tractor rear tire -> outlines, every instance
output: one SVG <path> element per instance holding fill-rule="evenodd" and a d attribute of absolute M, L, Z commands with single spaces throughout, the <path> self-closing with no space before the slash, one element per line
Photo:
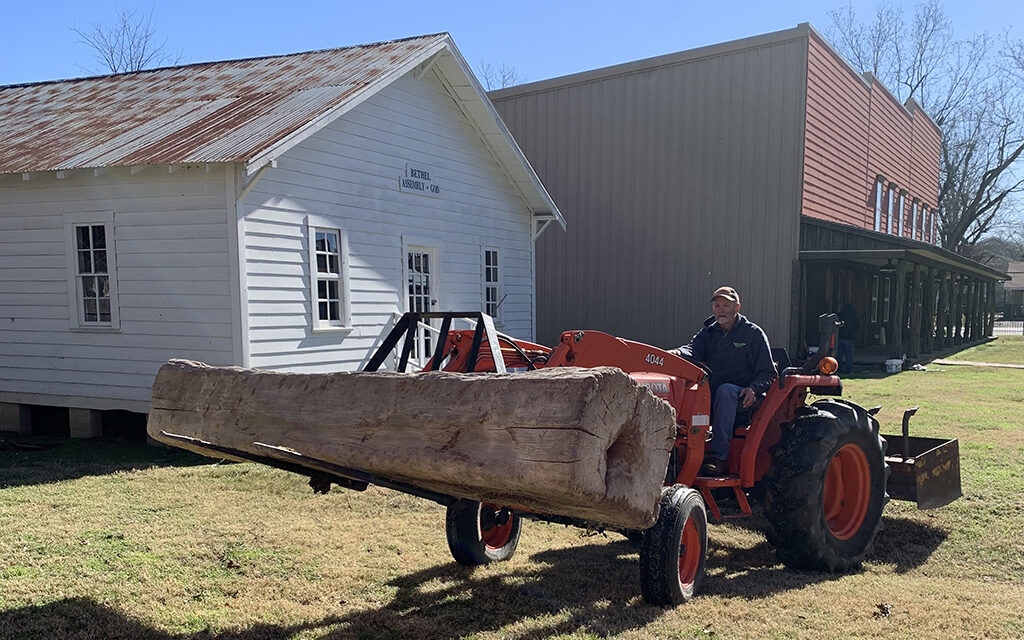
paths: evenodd
<path fill-rule="evenodd" d="M 687 602 L 698 592 L 704 576 L 707 553 L 707 516 L 705 504 L 698 491 L 681 485 L 663 488 L 658 518 L 654 526 L 644 532 L 640 547 L 640 567 L 641 591 L 645 602 L 654 605 L 677 605 Z"/>
<path fill-rule="evenodd" d="M 515 512 L 496 505 L 465 499 L 460 499 L 448 506 L 446 516 L 446 532 L 448 545 L 454 559 L 460 564 L 468 566 L 477 566 L 510 559 L 515 552 L 521 535 L 522 520 Z"/>
<path fill-rule="evenodd" d="M 794 569 L 840 572 L 858 567 L 871 548 L 880 525 L 883 508 L 887 501 L 886 486 L 889 470 L 885 462 L 886 441 L 879 435 L 878 422 L 860 406 L 838 399 L 826 399 L 814 403 L 783 430 L 782 437 L 772 451 L 772 466 L 765 478 L 765 516 L 768 522 L 767 536 L 781 562 Z"/>

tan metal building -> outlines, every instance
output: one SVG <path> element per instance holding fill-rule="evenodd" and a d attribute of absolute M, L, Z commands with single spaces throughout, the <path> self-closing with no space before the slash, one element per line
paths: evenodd
<path fill-rule="evenodd" d="M 688 340 L 709 312 L 709 292 L 726 283 L 740 290 L 744 312 L 765 329 L 773 343 L 800 351 L 814 340 L 814 315 L 854 301 L 864 316 L 858 346 L 885 345 L 887 350 L 913 356 L 935 346 L 937 336 L 957 341 L 978 337 L 991 325 L 993 284 L 1005 275 L 935 246 L 940 131 L 913 101 L 901 105 L 879 82 L 852 69 L 808 23 L 787 30 L 495 91 L 490 97 L 567 220 L 568 231 L 545 234 L 537 243 L 538 338 L 552 344 L 563 329 L 596 329 L 670 347 Z M 943 316 L 939 305 L 943 282 L 954 284 L 944 300 L 960 299 L 959 320 Z M 883 307 L 879 297 L 887 282 L 890 294 Z"/>
<path fill-rule="evenodd" d="M 1010 262 L 1007 270 L 1011 280 L 1004 283 L 1005 301 L 1005 307 L 1003 311 L 1005 319 L 1015 319 L 1019 317 L 1024 317 L 1024 262 Z"/>

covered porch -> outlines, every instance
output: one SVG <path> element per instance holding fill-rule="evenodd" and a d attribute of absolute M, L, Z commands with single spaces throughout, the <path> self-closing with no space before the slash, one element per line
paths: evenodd
<path fill-rule="evenodd" d="M 801 351 L 817 343 L 816 319 L 821 313 L 837 312 L 850 302 L 856 310 L 860 321 L 855 337 L 855 351 L 875 357 L 916 359 L 955 347 L 979 341 L 992 334 L 996 314 L 995 289 L 997 281 L 1008 278 L 1005 274 L 935 246 L 916 241 L 805 218 L 801 235 L 798 330 Z"/>

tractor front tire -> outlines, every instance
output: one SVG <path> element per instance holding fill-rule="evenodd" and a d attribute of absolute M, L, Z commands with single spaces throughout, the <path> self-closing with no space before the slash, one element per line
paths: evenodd
<path fill-rule="evenodd" d="M 658 518 L 654 526 L 644 532 L 640 547 L 640 567 L 641 591 L 645 602 L 654 605 L 677 605 L 687 602 L 698 592 L 705 573 L 707 550 L 707 517 L 705 504 L 698 491 L 681 485 L 674 485 L 663 489 Z"/>
<path fill-rule="evenodd" d="M 454 559 L 460 564 L 468 566 L 477 566 L 510 559 L 515 552 L 520 538 L 522 521 L 514 512 L 496 505 L 465 499 L 460 499 L 448 506 L 446 516 L 446 532 L 448 545 Z"/>
<path fill-rule="evenodd" d="M 772 452 L 772 466 L 765 478 L 765 516 L 768 522 L 767 536 L 781 562 L 794 569 L 840 572 L 858 567 L 870 549 L 881 522 L 882 511 L 887 500 L 886 486 L 889 470 L 885 462 L 886 441 L 879 435 L 878 422 L 860 406 L 839 399 L 825 399 L 814 403 L 787 427 Z"/>

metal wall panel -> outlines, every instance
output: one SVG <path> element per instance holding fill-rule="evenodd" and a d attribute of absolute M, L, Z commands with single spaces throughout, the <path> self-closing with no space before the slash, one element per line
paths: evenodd
<path fill-rule="evenodd" d="M 744 313 L 764 328 L 775 345 L 789 343 L 794 269 L 797 260 L 808 39 L 809 29 L 802 25 L 792 30 L 494 92 L 494 103 L 566 218 L 569 230 L 548 229 L 537 242 L 538 339 L 552 345 L 564 329 L 596 329 L 670 348 L 687 341 L 710 313 L 710 293 L 725 283 L 740 290 Z"/>

